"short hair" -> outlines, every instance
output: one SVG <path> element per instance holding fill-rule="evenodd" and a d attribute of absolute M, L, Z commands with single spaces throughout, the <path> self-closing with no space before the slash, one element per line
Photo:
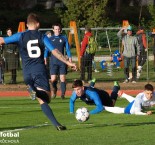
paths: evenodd
<path fill-rule="evenodd" d="M 140 30 L 144 30 L 144 27 L 143 26 L 139 26 L 138 29 Z"/>
<path fill-rule="evenodd" d="M 27 24 L 33 23 L 36 24 L 34 23 L 39 23 L 40 22 L 39 19 L 38 15 L 34 13 L 30 13 L 27 18 Z"/>
<path fill-rule="evenodd" d="M 13 31 L 12 30 L 12 28 L 8 28 L 7 27 L 6 32 L 9 30 Z"/>
<path fill-rule="evenodd" d="M 46 34 L 47 35 L 52 32 L 50 31 L 46 31 L 45 35 Z"/>
<path fill-rule="evenodd" d="M 85 29 L 86 30 L 84 31 L 91 32 L 91 28 L 86 26 Z"/>
<path fill-rule="evenodd" d="M 144 87 L 144 89 L 150 91 L 154 91 L 154 87 L 150 84 L 146 84 Z"/>
<path fill-rule="evenodd" d="M 81 87 L 83 86 L 83 84 L 82 80 L 77 80 L 79 79 L 75 80 L 74 81 L 72 85 L 72 88 Z"/>
<path fill-rule="evenodd" d="M 52 25 L 52 29 L 54 29 L 54 26 L 58 26 L 60 29 L 60 31 L 62 31 L 62 27 L 61 24 L 57 23 L 56 23 Z"/>

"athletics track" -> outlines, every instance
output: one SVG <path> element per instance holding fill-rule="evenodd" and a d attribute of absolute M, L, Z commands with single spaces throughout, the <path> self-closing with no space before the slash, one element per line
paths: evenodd
<path fill-rule="evenodd" d="M 0 97 L 25 97 L 29 96 L 29 93 L 26 91 L 0 91 Z M 120 90 L 126 93 L 127 94 L 132 95 L 136 95 L 144 90 Z M 66 96 L 69 96 L 67 97 L 71 96 L 72 92 L 73 91 L 70 90 L 66 91 Z M 60 91 L 58 91 L 57 94 L 57 96 L 60 96 Z M 105 90 L 109 93 L 111 93 L 111 90 Z"/>

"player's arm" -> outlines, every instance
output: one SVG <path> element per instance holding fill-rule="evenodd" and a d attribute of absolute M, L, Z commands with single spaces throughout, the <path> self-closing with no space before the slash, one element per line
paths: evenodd
<path fill-rule="evenodd" d="M 15 34 L 11 35 L 13 36 L 7 37 L 0 37 L 0 45 L 3 44 L 15 43 L 18 42 L 21 35 L 21 33 L 17 33 Z"/>
<path fill-rule="evenodd" d="M 89 95 L 91 100 L 93 100 L 95 105 L 96 105 L 96 108 L 90 111 L 90 114 L 96 114 L 102 111 L 103 111 L 104 108 L 101 101 L 99 96 L 96 92 L 87 90 L 86 93 L 87 94 Z"/>
<path fill-rule="evenodd" d="M 77 98 L 76 95 L 76 94 L 73 90 L 72 97 L 71 95 L 69 104 L 70 108 L 70 113 L 74 113 L 74 103 Z"/>
<path fill-rule="evenodd" d="M 72 62 L 72 57 L 70 49 L 70 44 L 69 46 L 68 40 L 66 36 L 64 36 L 65 42 L 65 44 L 66 52 L 70 62 Z"/>
<path fill-rule="evenodd" d="M 47 60 L 48 54 L 48 50 L 49 49 L 45 48 L 44 55 L 44 60 L 46 66 L 47 64 Z"/>
<path fill-rule="evenodd" d="M 123 39 L 122 38 L 125 34 L 125 32 L 124 32 L 126 28 L 127 27 L 122 27 L 117 34 L 117 37 L 118 35 L 119 39 Z"/>
<path fill-rule="evenodd" d="M 46 46 L 49 50 L 50 51 L 51 51 L 53 55 L 61 61 L 65 63 L 69 66 L 73 68 L 75 70 L 77 70 L 77 66 L 73 63 L 68 61 L 58 49 L 54 48 L 54 47 L 51 42 L 46 35 L 43 40 L 44 40 L 45 47 Z"/>
<path fill-rule="evenodd" d="M 0 45 L 4 44 L 5 42 L 4 43 L 4 38 L 2 37 L 0 37 Z"/>
<path fill-rule="evenodd" d="M 134 103 L 134 114 L 137 115 L 148 115 L 146 114 L 148 113 L 142 112 L 141 102 L 139 98 L 137 96 Z"/>

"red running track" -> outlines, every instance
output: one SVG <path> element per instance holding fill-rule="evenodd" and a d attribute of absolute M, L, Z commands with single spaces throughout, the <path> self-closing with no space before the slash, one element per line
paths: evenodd
<path fill-rule="evenodd" d="M 26 91 L 1 91 L 0 93 L 0 97 L 24 97 L 29 96 L 29 93 Z M 126 93 L 127 94 L 132 95 L 136 95 L 144 90 L 120 90 Z M 71 90 L 67 91 L 66 92 L 66 96 L 71 96 L 72 92 Z M 57 96 L 60 96 L 60 91 L 58 91 Z M 111 93 L 111 90 L 107 90 L 108 93 Z"/>

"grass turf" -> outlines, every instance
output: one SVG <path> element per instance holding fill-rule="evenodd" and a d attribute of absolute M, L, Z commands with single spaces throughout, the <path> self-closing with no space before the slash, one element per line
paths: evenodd
<path fill-rule="evenodd" d="M 141 144 L 146 145 L 151 145 L 155 144 L 154 135 L 154 130 L 155 124 L 154 120 L 155 118 L 154 114 L 150 116 L 140 116 L 120 114 L 114 114 L 106 112 L 105 111 L 95 115 L 91 115 L 89 120 L 83 123 L 79 123 L 75 118 L 74 114 L 69 114 L 69 98 L 62 100 L 59 98 L 53 99 L 50 104 L 56 117 L 60 123 L 66 125 L 67 129 L 66 131 L 57 131 L 54 127 L 44 115 L 41 110 L 39 105 L 38 105 L 37 101 L 31 101 L 29 98 L 23 97 L 19 98 L 0 98 L 0 132 L 10 130 L 14 130 L 14 132 L 19 132 L 19 137 L 16 138 L 2 137 L 0 135 L 0 144 L 3 144 L 1 140 L 18 140 L 20 145 L 55 145 L 53 144 L 62 145 L 119 145 L 123 144 L 130 145 L 137 145 Z M 94 106 L 89 106 L 78 100 L 77 99 L 75 106 L 75 110 L 80 107 L 84 106 L 88 108 L 89 110 L 94 108 Z M 118 99 L 116 106 L 126 106 L 128 102 L 123 99 Z M 155 107 L 151 109 L 155 112 Z"/>

